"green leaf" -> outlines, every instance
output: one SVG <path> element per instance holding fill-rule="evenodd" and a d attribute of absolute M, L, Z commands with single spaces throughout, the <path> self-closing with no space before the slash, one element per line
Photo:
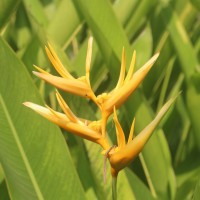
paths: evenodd
<path fill-rule="evenodd" d="M 181 64 L 182 69 L 186 77 L 187 81 L 189 81 L 189 80 L 192 75 L 194 71 L 198 66 L 198 62 L 194 49 L 186 32 L 183 26 L 175 12 L 174 13 L 170 5 L 163 9 L 162 12 L 163 21 L 166 25 L 168 30 L 174 46 L 178 55 L 179 60 Z M 169 20 L 170 18 L 170 22 Z"/>
<path fill-rule="evenodd" d="M 200 11 L 200 5 L 198 0 L 190 0 L 190 1 L 197 10 Z"/>
<path fill-rule="evenodd" d="M 193 196 L 193 200 L 197 200 L 200 199 L 200 177 L 199 180 L 197 182 Z"/>
<path fill-rule="evenodd" d="M 199 176 L 200 170 L 200 163 L 198 159 L 199 155 L 197 154 L 195 155 L 191 155 L 183 162 L 179 165 L 179 167 L 176 172 L 177 178 L 177 191 L 176 198 L 177 200 L 182 199 L 191 199 L 191 198 L 193 195 L 195 187 L 195 186 L 197 182 L 197 186 L 196 187 L 198 187 Z"/>
<path fill-rule="evenodd" d="M 0 165 L 0 200 L 10 200 L 6 184 L 4 177 L 3 169 L 2 168 L 1 163 Z"/>
<path fill-rule="evenodd" d="M 137 1 L 128 0 L 124 1 L 122 0 L 118 0 L 120 1 L 115 1 L 113 7 L 114 10 L 116 15 L 120 22 L 124 25 L 126 25 L 126 24 L 129 20 L 129 19 L 132 15 L 132 13 L 137 3 Z"/>
<path fill-rule="evenodd" d="M 48 21 L 47 17 L 44 12 L 44 10 L 40 1 L 38 0 L 30 1 L 32 0 L 23 0 L 24 5 L 27 12 L 28 16 L 30 20 L 30 21 L 34 21 L 38 23 L 41 27 L 47 27 L 48 23 Z"/>
<path fill-rule="evenodd" d="M 0 200 L 10 200 L 10 199 L 7 188 L 5 180 L 4 181 L 3 180 L 1 184 L 0 182 Z"/>
<path fill-rule="evenodd" d="M 199 150 L 200 150 L 200 133 L 199 135 L 200 128 L 200 124 L 198 119 L 199 117 L 200 108 L 199 106 L 200 98 L 200 94 L 199 87 L 200 86 L 196 87 L 196 80 L 192 79 L 191 78 L 191 82 L 189 82 L 187 86 L 186 97 L 186 102 L 189 113 L 189 114 L 191 121 L 192 126 L 194 131 L 195 141 L 197 145 Z"/>
<path fill-rule="evenodd" d="M 126 28 L 126 32 L 128 36 L 128 37 L 133 38 L 138 30 L 145 21 L 146 15 L 153 10 L 154 6 L 156 5 L 158 1 L 156 0 L 151 1 L 146 0 L 140 1 L 139 1 L 137 5 L 132 12 L 135 14 L 132 14 L 127 24 L 125 30 Z"/>
<path fill-rule="evenodd" d="M 131 170 L 127 169 L 125 169 L 125 172 L 129 182 L 131 186 L 133 191 L 134 191 L 135 197 L 138 200 L 143 199 L 148 200 L 152 200 L 154 199 L 148 188 L 146 186 Z"/>
<path fill-rule="evenodd" d="M 93 175 L 90 168 L 90 163 L 88 160 L 87 152 L 86 152 L 84 144 L 83 139 L 74 135 L 70 133 L 67 133 L 67 136 L 70 153 L 72 157 L 78 173 L 80 179 L 82 184 L 85 191 L 85 194 L 88 200 L 91 199 L 97 199 L 96 193 L 96 189 L 94 186 L 95 184 Z M 75 99 L 74 103 L 78 103 Z"/>
<path fill-rule="evenodd" d="M 51 38 L 52 38 L 61 46 L 68 46 L 70 42 L 73 38 L 75 33 L 81 28 L 82 19 L 81 18 L 77 13 L 75 8 L 71 0 L 62 0 L 64 1 L 60 1 L 60 3 L 54 17 L 48 27 L 48 32 Z M 64 21 L 64 25 L 63 23 Z"/>
<path fill-rule="evenodd" d="M 0 81 L 0 147 L 0 160 L 4 172 L 10 195 L 14 199 L 84 199 L 84 192 L 74 168 L 64 139 L 57 127 L 26 108 L 21 104 L 27 100 L 37 103 L 42 104 L 42 103 L 37 90 L 24 67 L 7 45 L 1 38 L 0 40 L 0 73 L 2 77 Z"/>
<path fill-rule="evenodd" d="M 1 34 L 2 30 L 6 24 L 9 20 L 12 15 L 14 14 L 16 9 L 20 2 L 20 0 L 1 0 L 0 3 L 0 32 Z"/>

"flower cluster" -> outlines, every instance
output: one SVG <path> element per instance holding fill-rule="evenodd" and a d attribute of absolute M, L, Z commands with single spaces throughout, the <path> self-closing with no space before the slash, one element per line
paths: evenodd
<path fill-rule="evenodd" d="M 137 71 L 134 74 L 134 68 L 136 57 L 136 52 L 134 51 L 129 69 L 127 75 L 126 74 L 125 69 L 126 61 L 124 48 L 123 47 L 120 75 L 116 87 L 110 92 L 101 94 L 96 96 L 92 89 L 90 82 L 90 71 L 92 52 L 92 45 L 93 37 L 89 38 L 86 60 L 86 75 L 75 79 L 63 65 L 50 44 L 45 48 L 48 57 L 54 67 L 61 77 L 55 76 L 47 72 L 36 66 L 35 66 L 38 72 L 33 72 L 36 76 L 51 84 L 57 88 L 72 94 L 81 96 L 90 99 L 97 105 L 101 112 L 101 119 L 98 121 L 91 121 L 77 117 L 71 110 L 58 91 L 56 89 L 56 98 L 63 112 L 63 114 L 54 110 L 47 106 L 45 107 L 29 102 L 25 102 L 24 105 L 32 109 L 44 117 L 66 130 L 83 138 L 99 144 L 104 149 L 103 154 L 108 157 L 111 165 L 111 173 L 113 177 L 116 177 L 119 171 L 125 167 L 140 153 L 156 127 L 173 102 L 175 98 L 169 100 L 161 109 L 152 122 L 135 137 L 133 137 L 135 120 L 134 118 L 127 143 L 126 142 L 124 133 L 116 114 L 116 110 L 121 106 L 140 84 L 151 68 L 160 54 L 156 54 Z M 106 130 L 106 125 L 108 118 L 112 113 L 116 129 L 117 145 L 115 146 L 110 145 L 108 141 L 108 136 Z"/>

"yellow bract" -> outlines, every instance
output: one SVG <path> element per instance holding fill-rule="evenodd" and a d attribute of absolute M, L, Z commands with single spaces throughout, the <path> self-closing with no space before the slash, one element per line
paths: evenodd
<path fill-rule="evenodd" d="M 47 48 L 46 46 L 45 49 L 49 59 L 57 72 L 62 76 L 60 77 L 52 75 L 47 72 L 36 66 L 35 65 L 36 69 L 40 72 L 33 72 L 35 75 L 49 83 L 58 88 L 70 93 L 88 98 L 93 99 L 91 100 L 96 101 L 96 97 L 91 89 L 89 77 L 90 71 L 91 58 L 92 50 L 92 38 L 90 38 L 89 41 L 87 54 L 86 63 L 86 75 L 78 78 L 74 78 L 67 70 L 63 65 L 58 57 L 50 44 L 49 43 Z"/>
<path fill-rule="evenodd" d="M 36 66 L 35 65 L 36 69 L 40 72 L 33 72 L 35 75 L 51 84 L 56 87 L 70 93 L 88 98 L 94 101 L 99 108 L 101 109 L 104 120 L 102 121 L 106 121 L 109 116 L 113 113 L 114 105 L 117 109 L 123 104 L 133 91 L 137 88 L 149 71 L 156 60 L 159 54 L 156 54 L 145 64 L 136 72 L 134 74 L 134 68 L 136 57 L 136 52 L 134 51 L 131 62 L 129 70 L 125 78 L 126 60 L 125 51 L 123 47 L 122 56 L 122 60 L 120 73 L 118 82 L 115 88 L 109 93 L 104 93 L 96 97 L 91 87 L 90 82 L 90 69 L 92 53 L 92 44 L 93 40 L 90 36 L 88 44 L 88 49 L 86 59 L 86 75 L 78 78 L 74 78 L 66 69 L 61 62 L 50 44 L 48 44 L 49 48 L 45 47 L 48 56 L 52 64 L 56 70 L 61 76 L 61 77 L 56 76 L 52 75 L 47 72 Z M 105 129 L 105 127 L 102 128 Z"/>
<path fill-rule="evenodd" d="M 112 170 L 112 174 L 113 176 L 117 176 L 118 172 L 130 163 L 142 150 L 144 146 L 150 137 L 160 121 L 168 110 L 174 101 L 176 97 L 171 99 L 166 103 L 164 105 L 151 123 L 149 123 L 133 140 L 133 135 L 135 119 L 133 121 L 130 132 L 129 137 L 127 144 L 126 144 L 123 130 L 118 120 L 116 113 L 116 111 L 114 111 L 114 121 L 116 128 L 118 143 L 118 148 L 114 148 L 109 154 L 109 159 L 111 164 Z"/>
<path fill-rule="evenodd" d="M 97 122 L 93 122 L 86 120 L 78 118 L 74 115 L 70 109 L 69 109 L 67 114 L 65 114 L 55 111 L 49 107 L 48 106 L 44 107 L 30 102 L 25 102 L 24 105 L 30 108 L 50 121 L 56 124 L 64 129 L 73 133 L 83 138 L 99 144 L 104 148 L 108 148 L 109 146 L 107 142 L 102 139 L 100 129 L 100 124 Z M 67 104 L 66 107 L 68 107 Z"/>
<path fill-rule="evenodd" d="M 55 111 L 49 107 L 43 107 L 29 102 L 25 102 L 24 105 L 32 109 L 55 124 L 83 138 L 101 145 L 104 150 L 103 152 L 109 159 L 111 166 L 111 171 L 113 176 L 117 176 L 118 172 L 130 163 L 142 150 L 145 144 L 153 132 L 159 122 L 174 101 L 174 99 L 169 100 L 162 108 L 155 118 L 144 130 L 133 139 L 135 119 L 133 120 L 127 144 L 126 142 L 124 133 L 116 114 L 116 109 L 120 107 L 135 90 L 145 77 L 159 56 L 159 53 L 156 54 L 137 71 L 134 74 L 134 68 L 136 60 L 136 52 L 134 51 L 127 75 L 125 71 L 126 67 L 126 57 L 124 47 L 122 51 L 122 57 L 121 68 L 119 78 L 115 88 L 108 93 L 104 93 L 97 96 L 94 93 L 90 84 L 90 72 L 92 53 L 92 45 L 93 39 L 91 36 L 89 39 L 86 60 L 86 75 L 75 79 L 63 65 L 50 44 L 45 49 L 48 57 L 54 67 L 61 77 L 52 75 L 49 73 L 36 66 L 35 67 L 40 72 L 32 72 L 37 76 L 56 87 L 67 92 L 91 99 L 99 108 L 101 112 L 101 119 L 97 121 L 91 121 L 77 117 L 71 110 L 57 90 L 56 93 L 56 97 L 59 104 L 64 113 L 60 113 Z M 106 129 L 107 119 L 114 112 L 113 118 L 115 123 L 117 140 L 118 145 L 116 147 L 109 145 Z"/>

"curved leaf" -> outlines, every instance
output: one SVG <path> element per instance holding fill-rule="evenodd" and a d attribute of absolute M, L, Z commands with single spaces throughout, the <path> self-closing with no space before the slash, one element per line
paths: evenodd
<path fill-rule="evenodd" d="M 2 39 L 0 39 L 0 72 L 1 76 L 0 85 L 0 147 L 0 161 L 5 174 L 6 181 L 8 185 L 10 196 L 14 199 L 46 199 L 50 200 L 57 199 L 84 199 L 84 192 L 74 168 L 66 145 L 61 133 L 57 127 L 24 107 L 21 105 L 24 101 L 29 100 L 41 104 L 41 100 L 39 96 L 38 92 L 24 67 L 14 54 Z"/>

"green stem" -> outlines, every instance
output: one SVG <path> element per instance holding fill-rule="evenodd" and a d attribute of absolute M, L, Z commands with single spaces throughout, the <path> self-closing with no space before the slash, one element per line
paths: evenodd
<path fill-rule="evenodd" d="M 139 155 L 139 158 L 143 168 L 147 181 L 148 184 L 151 192 L 153 196 L 153 197 L 157 198 L 157 195 L 153 184 L 150 176 L 149 171 L 147 167 L 146 163 L 142 154 L 141 152 Z"/>
<path fill-rule="evenodd" d="M 117 200 L 117 176 L 112 176 L 112 200 Z"/>

